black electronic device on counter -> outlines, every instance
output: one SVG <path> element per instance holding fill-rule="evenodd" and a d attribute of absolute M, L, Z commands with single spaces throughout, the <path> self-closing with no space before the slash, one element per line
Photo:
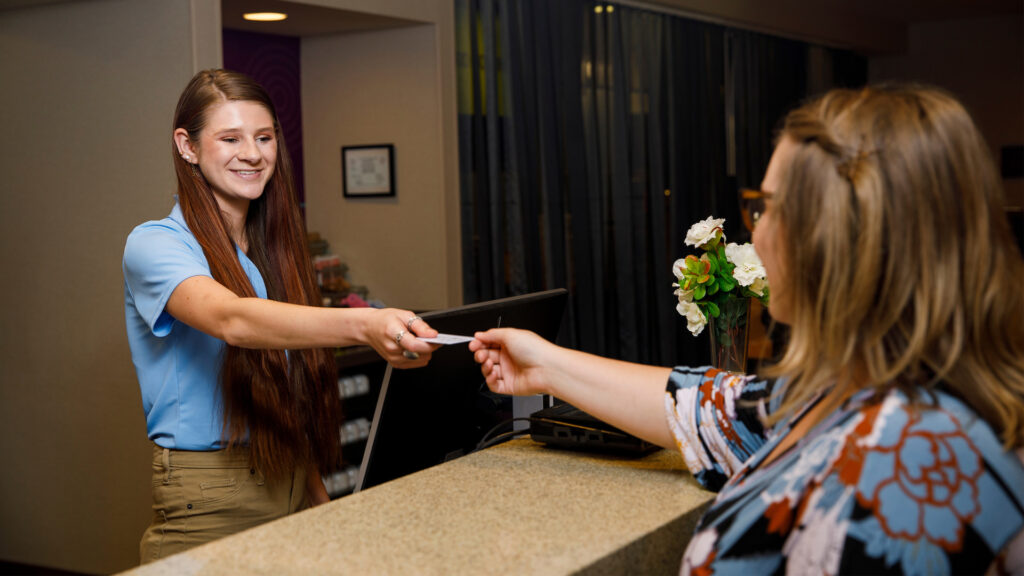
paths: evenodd
<path fill-rule="evenodd" d="M 659 447 L 627 433 L 569 404 L 562 403 L 531 413 L 529 432 L 533 440 L 557 447 L 627 455 L 642 455 L 657 451 Z"/>
<path fill-rule="evenodd" d="M 471 452 L 490 429 L 513 417 L 513 398 L 490 392 L 467 344 L 445 345 L 436 350 L 426 367 L 409 370 L 386 369 L 355 487 L 357 491 L 436 465 Z M 471 336 L 476 332 L 498 327 L 511 327 L 531 330 L 553 342 L 557 338 L 568 296 L 567 289 L 557 289 L 479 303 L 420 315 L 430 326 L 442 333 Z"/>

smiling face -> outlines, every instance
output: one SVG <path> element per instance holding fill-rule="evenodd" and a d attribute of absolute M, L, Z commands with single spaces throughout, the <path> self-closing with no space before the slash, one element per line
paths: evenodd
<path fill-rule="evenodd" d="M 190 140 L 187 132 L 180 128 L 174 134 L 180 152 L 188 161 L 197 165 L 211 187 L 221 209 L 234 217 L 243 218 L 247 211 L 249 202 L 260 197 L 275 168 L 277 156 L 277 142 L 272 115 L 263 105 L 250 101 L 227 101 L 210 107 L 206 112 L 205 124 L 198 136 L 198 143 Z"/>
<path fill-rule="evenodd" d="M 764 266 L 771 293 L 769 308 L 773 318 L 780 323 L 787 324 L 791 321 L 791 302 L 789 302 L 788 283 L 783 258 L 784 250 L 781 245 L 782 229 L 776 213 L 774 195 L 780 187 L 784 170 L 792 161 L 797 146 L 790 138 L 782 138 L 777 146 L 770 160 L 761 188 L 768 196 L 765 201 L 765 208 L 757 223 L 753 232 L 753 241 L 756 251 Z"/>

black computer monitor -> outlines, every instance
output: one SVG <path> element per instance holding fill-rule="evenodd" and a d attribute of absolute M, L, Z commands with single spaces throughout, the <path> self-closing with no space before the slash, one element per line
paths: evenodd
<path fill-rule="evenodd" d="M 487 388 L 480 370 L 466 344 L 446 345 L 435 351 L 427 367 L 409 370 L 394 370 L 389 366 L 385 372 L 368 440 L 355 487 L 357 491 L 436 465 L 471 452 L 487 432 L 497 425 L 512 418 L 513 410 L 511 397 L 494 394 Z M 529 329 L 552 341 L 557 337 L 568 295 L 564 288 L 469 305 L 420 315 L 434 328 L 443 333 L 471 336 L 476 332 L 496 327 L 511 327 Z"/>

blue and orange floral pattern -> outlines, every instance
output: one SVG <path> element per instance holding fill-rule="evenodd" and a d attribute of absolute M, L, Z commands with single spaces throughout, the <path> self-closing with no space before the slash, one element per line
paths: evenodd
<path fill-rule="evenodd" d="M 985 573 L 997 558 L 1017 557 L 1024 542 L 1024 463 L 1018 454 L 1005 451 L 990 427 L 962 402 L 941 391 L 921 392 L 915 402 L 896 389 L 879 398 L 870 390 L 855 395 L 782 455 L 765 465 L 761 463 L 803 414 L 768 429 L 761 422 L 778 404 L 782 383 L 705 368 L 675 368 L 665 394 L 668 420 L 686 464 L 704 486 L 720 491 L 716 500 L 703 517 L 683 559 L 683 574 L 860 574 L 871 573 L 936 574 Z"/>

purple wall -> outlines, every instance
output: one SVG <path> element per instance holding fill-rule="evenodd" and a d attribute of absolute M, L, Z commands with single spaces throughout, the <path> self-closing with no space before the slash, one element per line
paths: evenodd
<path fill-rule="evenodd" d="M 304 181 L 302 137 L 302 122 L 300 88 L 300 38 L 264 34 L 224 29 L 222 35 L 224 68 L 244 73 L 255 79 L 267 90 L 275 106 L 282 128 L 284 139 L 293 165 L 295 181 L 300 204 L 304 206 Z"/>

